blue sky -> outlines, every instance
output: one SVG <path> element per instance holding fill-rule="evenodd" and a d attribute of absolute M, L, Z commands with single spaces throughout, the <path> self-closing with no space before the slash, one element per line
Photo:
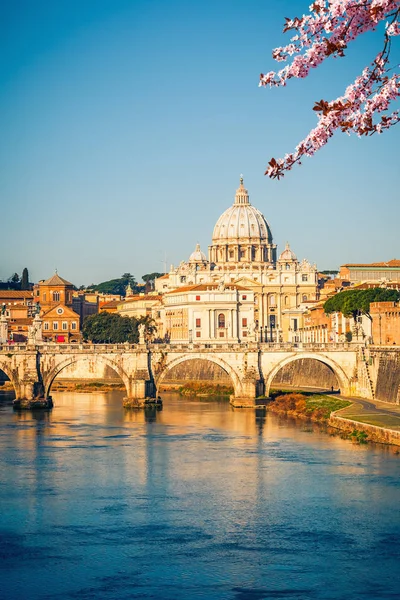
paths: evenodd
<path fill-rule="evenodd" d="M 357 40 L 342 60 L 329 60 L 306 79 L 292 82 L 285 88 L 269 90 L 258 87 L 259 74 L 279 66 L 271 59 L 271 50 L 290 39 L 281 33 L 284 17 L 307 13 L 309 1 L 229 0 L 69 0 L 3 3 L 0 56 L 1 196 L 0 278 L 4 279 L 28 266 L 31 281 L 49 277 L 55 270 L 77 285 L 96 283 L 131 271 L 139 281 L 144 273 L 163 270 L 165 256 L 168 266 L 187 259 L 198 241 L 206 253 L 216 220 L 231 204 L 242 172 L 252 203 L 266 215 L 279 251 L 288 240 L 299 258 L 306 257 L 321 269 L 335 268 L 347 262 L 370 262 L 400 258 L 398 227 L 400 220 L 398 150 L 400 128 L 366 139 L 337 134 L 324 149 L 277 183 L 263 176 L 268 159 L 289 153 L 317 122 L 312 107 L 315 100 L 336 98 L 380 49 L 380 37 L 375 32 Z M 398 49 L 393 54 L 392 64 L 400 61 Z"/>

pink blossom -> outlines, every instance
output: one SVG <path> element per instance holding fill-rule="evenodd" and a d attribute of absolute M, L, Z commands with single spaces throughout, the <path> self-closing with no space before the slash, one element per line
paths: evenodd
<path fill-rule="evenodd" d="M 389 38 L 400 35 L 400 0 L 315 0 L 310 6 L 310 14 L 286 20 L 284 31 L 293 31 L 294 35 L 287 46 L 277 48 L 272 52 L 276 61 L 286 61 L 292 56 L 291 62 L 278 72 L 271 71 L 265 75 L 260 75 L 260 86 L 284 86 L 291 78 L 303 78 L 308 76 L 311 68 L 315 68 L 330 56 L 343 57 L 348 44 L 363 33 L 374 30 L 381 21 L 386 21 L 382 50 L 370 65 L 347 87 L 343 96 L 330 102 L 320 101 L 313 107 L 318 116 L 318 124 L 296 148 L 294 153 L 286 155 L 284 159 L 271 160 L 266 172 L 271 177 L 280 177 L 305 155 L 311 156 L 326 143 L 337 129 L 349 134 L 353 132 L 360 136 L 379 133 L 399 122 L 398 110 L 386 115 L 391 103 L 400 97 L 400 74 L 389 74 L 388 63 L 390 48 Z"/>

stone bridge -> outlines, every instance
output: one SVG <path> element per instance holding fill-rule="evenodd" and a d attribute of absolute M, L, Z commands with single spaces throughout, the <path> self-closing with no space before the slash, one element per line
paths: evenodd
<path fill-rule="evenodd" d="M 255 406 L 255 398 L 260 395 L 268 395 L 274 376 L 286 365 L 300 359 L 312 359 L 324 363 L 336 375 L 342 394 L 374 398 L 374 384 L 368 371 L 364 348 L 354 344 L 306 344 L 302 345 L 249 343 L 245 344 L 217 345 L 192 344 L 180 345 L 78 344 L 54 344 L 36 346 L 22 345 L 0 345 L 0 368 L 9 378 L 14 386 L 16 399 L 29 401 L 35 398 L 48 398 L 54 380 L 67 366 L 81 363 L 88 372 L 93 365 L 107 365 L 117 373 L 125 385 L 127 404 L 142 406 L 146 397 L 154 397 L 162 381 L 174 366 L 190 360 L 199 359 L 210 361 L 218 365 L 230 376 L 234 390 L 230 403 L 239 407 Z"/>

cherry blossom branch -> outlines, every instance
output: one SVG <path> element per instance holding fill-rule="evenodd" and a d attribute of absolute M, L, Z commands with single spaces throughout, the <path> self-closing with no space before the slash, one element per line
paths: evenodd
<path fill-rule="evenodd" d="M 283 48 L 277 48 L 272 52 L 276 61 L 286 61 L 288 57 L 296 54 L 291 63 L 276 73 L 272 71 L 260 77 L 260 86 L 284 86 L 290 78 L 305 78 L 311 69 L 316 67 L 330 56 L 342 57 L 348 43 L 366 31 L 374 30 L 381 20 L 387 20 L 383 48 L 370 67 L 365 68 L 361 75 L 346 90 L 343 96 L 331 102 L 321 101 L 316 103 L 313 110 L 318 113 L 318 124 L 296 148 L 295 152 L 287 155 L 282 159 L 271 159 L 265 174 L 273 178 L 280 178 L 305 156 L 311 156 L 327 142 L 337 129 L 347 133 L 354 132 L 359 136 L 380 133 L 400 121 L 398 111 L 394 111 L 390 114 L 382 115 L 400 95 L 400 75 L 394 74 L 390 78 L 388 64 L 392 37 L 400 35 L 400 0 L 316 0 L 310 7 L 311 13 L 300 18 L 286 19 L 284 31 L 295 30 L 297 34 L 291 38 L 291 43 Z"/>

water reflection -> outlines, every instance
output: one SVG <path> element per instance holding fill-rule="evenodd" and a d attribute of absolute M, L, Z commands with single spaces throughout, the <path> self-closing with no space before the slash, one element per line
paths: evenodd
<path fill-rule="evenodd" d="M 0 452 L 0 499 L 2 506 L 2 592 L 5 598 L 34 598 L 198 598 L 209 599 L 316 598 L 389 598 L 398 593 L 398 561 L 400 557 L 399 488 L 399 457 L 384 447 L 357 446 L 306 425 L 300 427 L 263 411 L 233 409 L 227 402 L 181 398 L 170 393 L 164 396 L 164 410 L 125 410 L 122 405 L 123 392 L 83 394 L 54 393 L 55 409 L 47 412 L 13 412 L 8 399 L 0 401 Z"/>

